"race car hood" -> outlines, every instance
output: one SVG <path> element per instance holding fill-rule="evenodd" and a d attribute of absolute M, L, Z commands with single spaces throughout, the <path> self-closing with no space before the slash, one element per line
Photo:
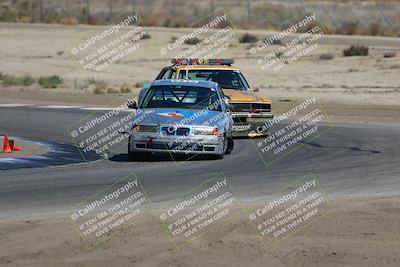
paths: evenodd
<path fill-rule="evenodd" d="M 229 97 L 230 98 L 229 102 L 264 102 L 268 103 L 273 102 L 268 98 L 262 97 L 253 92 L 249 91 L 245 91 L 230 89 L 222 89 L 225 95 Z"/>
<path fill-rule="evenodd" d="M 140 110 L 135 117 L 135 124 L 144 125 L 188 125 L 186 126 L 198 125 L 200 126 L 206 123 L 211 126 L 217 125 L 221 120 L 220 116 L 222 112 L 206 110 L 200 110 L 178 109 L 159 109 L 144 109 Z"/>

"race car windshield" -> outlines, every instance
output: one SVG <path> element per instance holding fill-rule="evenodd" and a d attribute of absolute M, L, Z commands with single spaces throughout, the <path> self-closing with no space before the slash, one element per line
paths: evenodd
<path fill-rule="evenodd" d="M 147 94 L 142 106 L 144 108 L 173 108 L 196 109 L 202 109 L 207 108 L 210 110 L 221 111 L 221 107 L 217 91 L 214 89 L 202 87 L 185 86 L 171 85 L 166 86 L 152 86 Z"/>
<path fill-rule="evenodd" d="M 187 78 L 191 80 L 198 80 L 213 81 L 218 83 L 222 89 L 249 90 L 249 86 L 243 75 L 239 71 L 235 70 L 211 70 L 191 69 L 193 70 L 188 70 L 188 74 Z"/>

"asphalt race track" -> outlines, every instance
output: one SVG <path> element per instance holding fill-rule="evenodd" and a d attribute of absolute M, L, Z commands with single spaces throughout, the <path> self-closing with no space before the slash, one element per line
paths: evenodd
<path fill-rule="evenodd" d="M 236 140 L 233 152 L 222 160 L 214 160 L 206 159 L 177 162 L 156 158 L 141 162 L 129 162 L 125 150 L 109 159 L 84 163 L 79 157 L 79 153 L 71 152 L 72 161 L 58 166 L 54 166 L 0 170 L 0 208 L 2 217 L 24 215 L 37 215 L 49 213 L 65 213 L 76 204 L 125 176 L 134 172 L 139 178 L 151 201 L 156 204 L 175 198 L 221 172 L 227 177 L 240 200 L 246 202 L 262 199 L 304 175 L 312 173 L 318 177 L 320 185 L 330 199 L 349 196 L 354 197 L 370 195 L 389 195 L 400 191 L 400 165 L 398 160 L 400 152 L 400 126 L 334 123 L 332 130 L 308 143 L 290 154 L 267 167 L 258 155 L 251 140 Z M 90 111 L 69 109 L 44 109 L 28 107 L 0 107 L 0 122 L 2 134 L 7 130 L 7 134 L 38 141 L 43 141 L 62 146 L 72 146 L 72 141 L 68 135 L 66 128 L 87 114 Z M 327 127 L 323 122 L 320 127 Z"/>

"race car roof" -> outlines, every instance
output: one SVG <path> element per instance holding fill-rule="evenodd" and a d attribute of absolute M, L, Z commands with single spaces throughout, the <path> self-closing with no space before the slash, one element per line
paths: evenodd
<path fill-rule="evenodd" d="M 215 82 L 210 81 L 192 80 L 172 79 L 160 79 L 162 80 L 157 80 L 152 83 L 151 86 L 173 85 L 188 86 L 192 86 L 210 88 L 217 88 L 218 84 Z"/>

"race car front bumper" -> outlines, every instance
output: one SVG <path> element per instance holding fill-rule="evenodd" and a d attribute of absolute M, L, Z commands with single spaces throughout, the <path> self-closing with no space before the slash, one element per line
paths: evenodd
<path fill-rule="evenodd" d="M 167 136 L 159 134 L 135 133 L 130 135 L 129 142 L 129 151 L 134 152 L 145 152 L 164 153 L 186 155 L 200 154 L 215 155 L 223 154 L 223 138 L 220 136 L 199 135 L 195 136 Z"/>

